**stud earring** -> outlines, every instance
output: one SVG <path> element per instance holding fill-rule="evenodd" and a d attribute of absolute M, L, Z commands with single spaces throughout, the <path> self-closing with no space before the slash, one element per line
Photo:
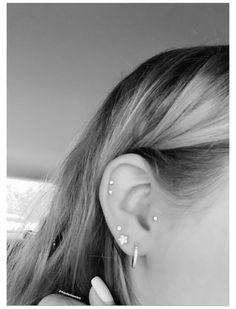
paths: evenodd
<path fill-rule="evenodd" d="M 114 183 L 113 179 L 112 181 L 111 179 L 109 182 L 109 185 L 113 185 Z M 110 189 L 108 191 L 109 196 L 110 195 L 114 192 Z"/>
<path fill-rule="evenodd" d="M 135 268 L 138 256 L 138 245 L 136 242 L 134 245 L 134 251 L 132 259 L 132 265 L 131 263 L 132 268 Z"/>
<path fill-rule="evenodd" d="M 127 244 L 128 242 L 128 236 L 127 235 L 121 234 L 119 238 L 118 239 L 121 245 Z"/>
<path fill-rule="evenodd" d="M 152 219 L 155 223 L 156 222 L 158 221 L 158 217 L 157 216 L 153 216 Z"/>
<path fill-rule="evenodd" d="M 117 231 L 121 231 L 122 227 L 121 229 L 121 226 L 117 225 L 119 226 L 116 227 Z"/>

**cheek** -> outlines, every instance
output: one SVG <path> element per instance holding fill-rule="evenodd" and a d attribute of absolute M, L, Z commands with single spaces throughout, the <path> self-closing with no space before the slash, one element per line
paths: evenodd
<path fill-rule="evenodd" d="M 206 263 L 210 269 L 219 264 L 227 260 L 228 262 L 229 227 L 228 208 L 226 204 L 220 204 L 195 214 L 190 212 L 176 227 L 174 239 L 175 239 L 176 245 L 182 250 L 178 250 L 179 254 L 199 264 L 201 261 Z"/>
<path fill-rule="evenodd" d="M 197 280 L 201 280 L 208 281 L 212 284 L 221 283 L 223 278 L 226 278 L 228 266 L 228 229 L 226 224 L 222 221 L 216 221 L 212 215 L 205 219 L 202 222 L 194 226 L 183 226 L 176 235 L 174 253 L 175 257 L 184 273 L 191 275 Z"/>
<path fill-rule="evenodd" d="M 188 302 L 204 304 L 219 304 L 227 302 L 228 292 L 228 280 L 229 254 L 228 212 L 226 208 L 221 208 L 212 210 L 203 215 L 200 219 L 193 216 L 186 217 L 173 227 L 167 231 L 165 236 L 162 240 L 159 248 L 162 252 L 161 256 L 165 255 L 165 258 L 159 261 L 161 268 L 158 267 L 166 284 L 171 281 L 174 287 L 173 294 L 178 295 L 174 297 L 182 298 Z"/>

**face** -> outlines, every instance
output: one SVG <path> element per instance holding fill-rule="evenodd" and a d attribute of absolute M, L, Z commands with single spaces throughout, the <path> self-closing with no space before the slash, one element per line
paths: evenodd
<path fill-rule="evenodd" d="M 229 294 L 229 234 L 228 229 L 229 225 L 228 218 L 228 185 L 225 181 L 221 188 L 210 194 L 185 210 L 177 208 L 173 209 L 165 203 L 163 198 L 160 204 L 160 192 L 156 192 L 156 199 L 160 212 L 158 225 L 153 242 L 152 250 L 147 254 L 146 259 L 145 266 L 140 266 L 135 273 L 132 274 L 141 305 L 227 305 Z"/>

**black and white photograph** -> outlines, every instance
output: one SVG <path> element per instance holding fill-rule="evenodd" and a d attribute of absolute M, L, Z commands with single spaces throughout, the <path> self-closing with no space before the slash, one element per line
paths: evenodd
<path fill-rule="evenodd" d="M 229 3 L 164 3 L 155 2 L 107 3 L 54 3 L 17 3 L 6 3 L 7 108 L 6 247 L 6 272 L 7 306 L 229 306 L 230 277 L 229 256 L 229 92 Z"/>

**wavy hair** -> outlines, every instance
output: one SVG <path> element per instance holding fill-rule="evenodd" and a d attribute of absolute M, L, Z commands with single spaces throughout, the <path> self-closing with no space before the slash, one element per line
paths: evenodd
<path fill-rule="evenodd" d="M 101 178 L 108 163 L 115 158 L 126 153 L 136 153 L 145 158 L 152 167 L 154 175 L 158 166 L 158 179 L 166 190 L 175 197 L 177 201 L 195 198 L 210 188 L 219 177 L 227 162 L 229 143 L 228 113 L 229 109 L 228 95 L 229 91 L 229 46 L 219 45 L 215 46 L 200 46 L 168 50 L 152 57 L 141 64 L 115 86 L 93 118 L 72 150 L 62 163 L 53 180 L 54 189 L 50 203 L 50 211 L 41 223 L 39 230 L 8 257 L 8 305 L 36 305 L 45 296 L 62 290 L 82 297 L 83 302 L 89 304 L 88 295 L 91 286 L 90 281 L 95 276 L 99 276 L 104 280 L 111 292 L 117 305 L 138 305 L 138 300 L 133 292 L 129 272 L 129 258 L 118 246 L 105 221 L 98 194 Z"/>

